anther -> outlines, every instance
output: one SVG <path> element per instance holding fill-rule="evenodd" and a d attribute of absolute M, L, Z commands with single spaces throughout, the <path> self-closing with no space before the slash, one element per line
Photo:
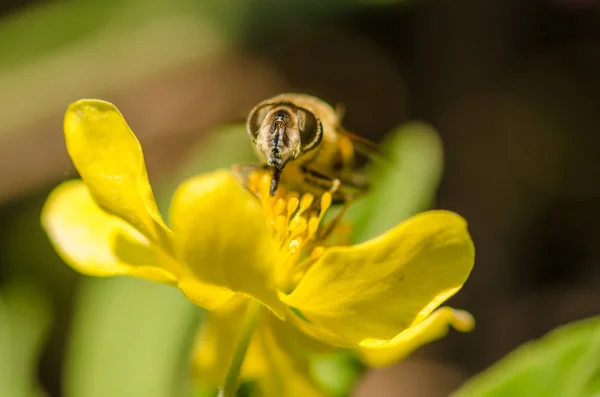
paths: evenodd
<path fill-rule="evenodd" d="M 288 248 L 289 248 L 291 252 L 295 252 L 301 245 L 302 240 L 300 239 L 294 239 L 289 243 Z"/>
<path fill-rule="evenodd" d="M 274 211 L 276 215 L 282 214 L 285 210 L 286 208 L 286 204 L 284 199 L 282 198 L 278 198 L 276 202 L 274 207 Z"/>
<path fill-rule="evenodd" d="M 309 237 L 313 237 L 316 232 L 318 228 L 320 221 L 321 220 L 317 217 L 313 216 L 308 220 L 308 233 Z"/>
<path fill-rule="evenodd" d="M 302 195 L 300 202 L 300 210 L 299 212 L 301 213 L 307 210 L 312 204 L 314 200 L 314 196 L 310 193 L 306 193 Z"/>
<path fill-rule="evenodd" d="M 282 215 L 278 215 L 275 219 L 274 225 L 275 231 L 278 235 L 282 235 L 284 233 L 286 226 L 286 217 Z"/>
<path fill-rule="evenodd" d="M 299 201 L 298 198 L 294 197 L 293 197 L 289 199 L 287 205 L 287 212 L 289 218 L 294 212 L 295 212 L 299 205 Z"/>
<path fill-rule="evenodd" d="M 307 228 L 307 222 L 306 218 L 302 217 L 295 217 L 290 221 L 289 225 L 289 229 L 292 236 L 297 236 L 304 232 Z"/>
<path fill-rule="evenodd" d="M 332 203 L 332 197 L 331 193 L 327 192 L 322 195 L 321 199 L 320 218 L 322 218 L 325 212 L 328 210 Z"/>
<path fill-rule="evenodd" d="M 314 260 L 318 259 L 324 252 L 325 251 L 325 247 L 323 246 L 318 246 L 314 248 L 311 253 L 310 258 Z"/>

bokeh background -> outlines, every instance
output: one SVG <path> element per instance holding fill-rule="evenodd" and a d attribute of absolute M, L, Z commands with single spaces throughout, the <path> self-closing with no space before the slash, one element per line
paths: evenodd
<path fill-rule="evenodd" d="M 13 379 L 35 375 L 49 396 L 76 395 L 78 377 L 89 382 L 127 384 L 127 377 L 151 378 L 148 391 L 132 391 L 131 395 L 153 396 L 170 381 L 161 373 L 181 356 L 177 346 L 158 346 L 188 321 L 190 308 L 177 292 L 139 280 L 87 280 L 60 262 L 39 225 L 39 212 L 49 191 L 59 182 L 76 176 L 64 147 L 61 122 L 68 102 L 92 96 L 116 103 L 144 146 L 151 181 L 166 192 L 190 169 L 196 148 L 202 148 L 222 125 L 242 120 L 256 102 L 283 91 L 307 92 L 346 106 L 346 128 L 377 142 L 394 127 L 410 120 L 424 120 L 435 127 L 444 143 L 445 169 L 435 206 L 456 211 L 468 219 L 477 250 L 476 268 L 465 287 L 450 303 L 475 314 L 477 330 L 469 335 L 453 333 L 393 367 L 369 371 L 358 383 L 355 396 L 444 396 L 523 342 L 540 336 L 559 325 L 600 313 L 600 5 L 595 0 L 410 0 L 294 1 L 175 0 L 11 0 L 0 3 L 0 289 L 6 314 L 0 317 L 0 333 L 13 329 L 0 344 L 0 372 Z M 124 344 L 145 355 L 127 359 L 106 378 L 106 369 L 82 357 L 117 354 Z M 25 382 L 3 395 L 19 397 L 29 387 Z M 64 373 L 82 372 L 64 382 Z"/>

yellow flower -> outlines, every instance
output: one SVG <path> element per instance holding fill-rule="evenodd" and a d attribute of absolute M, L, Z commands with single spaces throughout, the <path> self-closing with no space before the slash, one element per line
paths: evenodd
<path fill-rule="evenodd" d="M 251 177 L 250 186 L 255 194 L 239 184 L 231 172 L 222 170 L 193 177 L 182 184 L 175 193 L 170 207 L 170 227 L 166 225 L 158 211 L 149 181 L 140 145 L 118 110 L 111 103 L 95 100 L 81 100 L 71 105 L 66 113 L 64 125 L 67 150 L 82 179 L 63 183 L 51 193 L 42 213 L 42 223 L 56 249 L 66 262 L 81 273 L 94 276 L 129 275 L 177 285 L 193 303 L 212 311 L 200 337 L 210 339 L 229 329 L 236 333 L 236 318 L 250 298 L 260 302 L 275 315 L 263 315 L 251 348 L 257 351 L 245 366 L 246 373 L 260 375 L 269 369 L 306 370 L 305 361 L 293 361 L 299 355 L 286 355 L 286 350 L 294 344 L 285 339 L 290 335 L 303 346 L 320 341 L 330 345 L 355 349 L 370 365 L 386 365 L 406 355 L 419 346 L 443 336 L 450 325 L 462 331 L 471 330 L 473 321 L 468 313 L 439 306 L 461 288 L 474 264 L 474 249 L 464 218 L 447 211 L 430 211 L 416 215 L 375 239 L 353 246 L 324 247 L 320 238 L 322 219 L 332 200 L 328 193 L 317 200 L 310 195 L 299 196 L 282 190 L 272 199 L 265 192 L 268 182 L 260 173 Z M 210 363 L 217 377 L 222 376 L 215 363 L 227 363 L 226 345 L 205 345 L 203 363 Z"/>

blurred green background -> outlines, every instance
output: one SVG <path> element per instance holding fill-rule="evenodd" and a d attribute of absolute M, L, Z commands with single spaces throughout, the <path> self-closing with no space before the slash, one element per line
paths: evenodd
<path fill-rule="evenodd" d="M 523 343 L 539 337 L 558 326 L 600 314 L 600 5 L 594 0 L 404 0 L 291 1 L 259 0 L 59 0 L 33 1 L 13 0 L 0 3 L 0 396 L 185 396 L 188 390 L 186 362 L 192 327 L 203 315 L 174 289 L 141 280 L 119 278 L 94 280 L 77 275 L 57 258 L 39 225 L 39 211 L 51 187 L 76 175 L 64 148 L 61 119 L 69 102 L 89 96 L 111 101 L 122 111 L 143 145 L 151 179 L 163 209 L 177 183 L 193 173 L 255 159 L 239 127 L 223 127 L 242 120 L 256 102 L 283 91 L 306 92 L 346 106 L 345 127 L 384 145 L 398 155 L 399 172 L 380 172 L 378 190 L 355 216 L 357 239 L 373 235 L 390 221 L 432 206 L 456 211 L 467 219 L 477 248 L 476 268 L 463 290 L 449 303 L 473 312 L 478 324 L 475 333 L 452 335 L 420 350 L 409 359 L 390 368 L 368 371 L 357 381 L 353 396 L 445 396 Z M 468 384 L 456 396 L 593 396 L 600 392 L 600 325 L 596 318 L 569 325 L 536 344 L 529 344 Z M 356 374 L 322 362 L 323 371 L 354 381 Z M 345 386 L 330 385 L 333 390 L 345 394 Z M 395 130 L 398 139 L 383 138 Z"/>

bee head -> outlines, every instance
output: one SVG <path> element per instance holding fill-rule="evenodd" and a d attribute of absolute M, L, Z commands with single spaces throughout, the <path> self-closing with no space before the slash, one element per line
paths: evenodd
<path fill-rule="evenodd" d="M 287 162 L 295 159 L 314 148 L 320 143 L 323 133 L 321 123 L 312 112 L 289 103 L 271 103 L 267 104 L 260 104 L 250 112 L 247 122 L 247 131 L 259 155 L 270 167 L 282 170 Z"/>

